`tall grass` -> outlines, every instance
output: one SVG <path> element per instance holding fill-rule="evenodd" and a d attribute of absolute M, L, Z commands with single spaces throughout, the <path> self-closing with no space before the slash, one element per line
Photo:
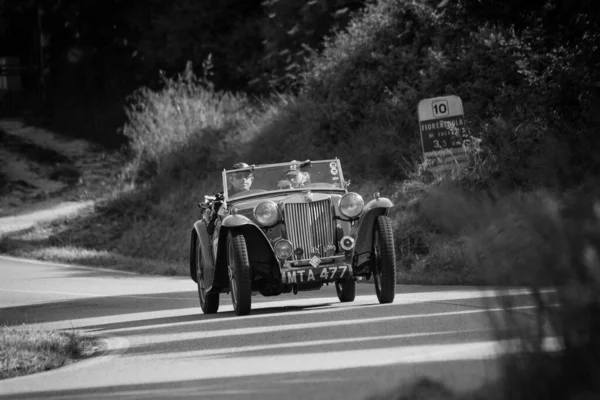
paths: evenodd
<path fill-rule="evenodd" d="M 91 355 L 95 350 L 97 344 L 95 339 L 83 336 L 77 332 L 61 332 L 54 330 L 40 330 L 15 328 L 0 326 L 0 379 L 4 379 L 49 370 L 62 366 L 69 361 L 79 359 Z"/>
<path fill-rule="evenodd" d="M 259 107 L 250 100 L 247 95 L 215 91 L 206 78 L 199 78 L 193 73 L 191 64 L 187 64 L 185 71 L 174 78 L 163 78 L 163 87 L 157 91 L 144 87 L 138 90 L 130 97 L 127 112 L 127 122 L 122 131 L 129 140 L 134 157 L 129 169 L 129 177 L 136 181 L 147 181 L 157 177 L 168 179 L 194 178 L 205 177 L 207 172 L 217 170 L 235 157 L 241 147 L 249 138 L 244 136 L 251 132 L 252 125 L 257 117 Z"/>

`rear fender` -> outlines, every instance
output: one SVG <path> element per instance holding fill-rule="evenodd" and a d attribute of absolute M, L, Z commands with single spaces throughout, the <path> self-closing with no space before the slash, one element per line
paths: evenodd
<path fill-rule="evenodd" d="M 206 223 L 204 220 L 200 220 L 195 223 L 191 232 L 190 249 L 190 275 L 193 281 L 197 283 L 197 277 L 196 256 L 197 258 L 196 246 L 199 244 L 204 266 L 205 272 L 204 280 L 207 287 L 211 285 L 213 280 L 215 267 L 213 255 L 207 230 Z"/>
<path fill-rule="evenodd" d="M 352 257 L 354 260 L 355 254 L 359 259 L 356 265 L 360 265 L 364 260 L 368 258 L 372 247 L 374 225 L 377 218 L 382 215 L 388 215 L 390 207 L 393 207 L 393 203 L 388 198 L 378 198 L 370 201 L 365 207 L 362 215 L 357 224 L 354 225 L 351 230 L 351 236 L 355 238 L 355 246 L 352 252 Z"/>
<path fill-rule="evenodd" d="M 277 266 L 277 270 L 280 272 L 276 259 L 272 245 L 262 229 L 251 220 L 243 215 L 229 215 L 223 219 L 219 235 L 219 241 L 217 250 L 215 280 L 215 290 L 223 290 L 229 288 L 229 280 L 227 268 L 227 237 L 229 232 L 233 230 L 241 232 L 246 240 L 248 255 L 251 267 L 268 264 L 272 266 Z"/>

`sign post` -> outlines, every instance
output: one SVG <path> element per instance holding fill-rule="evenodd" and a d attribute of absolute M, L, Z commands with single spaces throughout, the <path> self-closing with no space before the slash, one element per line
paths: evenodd
<path fill-rule="evenodd" d="M 465 121 L 462 101 L 460 97 L 452 95 L 421 100 L 418 106 L 418 113 L 423 155 L 429 166 L 427 170 L 435 174 L 454 169 L 461 169 L 468 165 L 468 156 L 463 146 L 463 142 L 465 131 Z"/>

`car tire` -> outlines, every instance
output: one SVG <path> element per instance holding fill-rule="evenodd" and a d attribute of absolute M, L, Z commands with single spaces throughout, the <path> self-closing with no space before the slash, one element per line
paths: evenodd
<path fill-rule="evenodd" d="M 377 218 L 374 225 L 371 258 L 372 264 L 372 268 L 377 298 L 381 304 L 391 303 L 394 301 L 396 280 L 395 255 L 393 232 L 390 218 L 383 215 Z"/>
<path fill-rule="evenodd" d="M 230 283 L 230 290 L 234 311 L 236 315 L 240 316 L 249 314 L 251 307 L 251 289 L 250 266 L 245 238 L 241 233 L 233 231 L 228 232 L 227 245 L 228 250 L 227 257 L 228 271 Z"/>
<path fill-rule="evenodd" d="M 346 279 L 344 280 L 336 281 L 335 286 L 338 298 L 342 302 L 354 302 L 356 294 L 357 283 L 355 279 Z"/>
<path fill-rule="evenodd" d="M 196 268 L 198 292 L 200 303 L 201 308 L 204 314 L 212 314 L 217 313 L 219 306 L 219 293 L 206 293 L 204 284 L 203 273 L 202 256 L 198 237 L 196 240 Z"/>

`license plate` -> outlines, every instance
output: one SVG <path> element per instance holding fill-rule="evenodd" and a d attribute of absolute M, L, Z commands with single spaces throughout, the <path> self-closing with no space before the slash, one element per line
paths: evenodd
<path fill-rule="evenodd" d="M 309 267 L 305 268 L 295 268 L 294 270 L 282 271 L 282 277 L 283 283 L 288 284 L 336 280 L 346 278 L 351 276 L 351 269 L 349 266 L 342 265 L 338 266 L 332 266 L 328 267 L 326 266 L 313 268 Z"/>

